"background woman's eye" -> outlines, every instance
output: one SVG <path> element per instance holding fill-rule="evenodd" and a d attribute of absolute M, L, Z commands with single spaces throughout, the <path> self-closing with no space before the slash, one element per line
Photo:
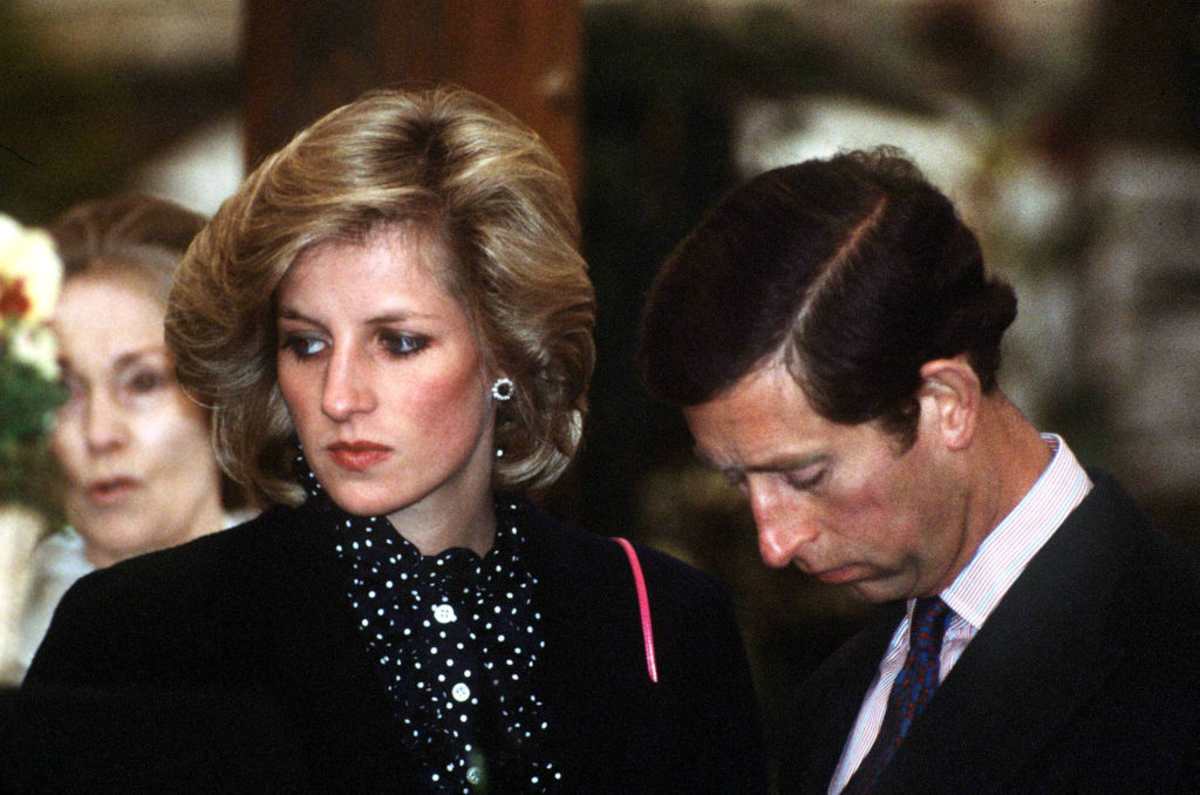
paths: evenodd
<path fill-rule="evenodd" d="M 127 381 L 127 385 L 130 390 L 136 393 L 147 393 L 155 390 L 166 384 L 167 380 L 166 375 L 155 370 L 139 370 L 132 375 Z"/>
<path fill-rule="evenodd" d="M 67 403 L 63 406 L 80 403 L 87 395 L 88 387 L 84 380 L 72 373 L 64 367 L 62 379 L 62 383 L 67 390 Z"/>

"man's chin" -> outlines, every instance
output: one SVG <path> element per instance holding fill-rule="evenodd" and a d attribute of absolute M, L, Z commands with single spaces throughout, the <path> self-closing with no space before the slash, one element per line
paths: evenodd
<path fill-rule="evenodd" d="M 848 583 L 847 587 L 864 601 L 873 604 L 881 604 L 906 599 L 910 596 L 910 589 L 893 577 L 881 576 L 865 577 L 856 581 Z"/>

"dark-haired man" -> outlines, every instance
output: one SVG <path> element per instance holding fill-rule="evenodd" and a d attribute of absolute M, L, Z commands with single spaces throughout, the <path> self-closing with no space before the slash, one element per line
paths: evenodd
<path fill-rule="evenodd" d="M 845 584 L 873 603 L 895 602 L 896 611 L 843 646 L 800 690 L 793 736 L 782 748 L 780 781 L 784 792 L 1199 792 L 1196 752 L 1200 742 L 1200 576 L 1186 555 L 1152 530 L 1143 514 L 1109 476 L 1081 467 L 1062 437 L 1039 433 L 996 384 L 1001 338 L 1017 312 L 1013 290 L 986 272 L 976 239 L 944 196 L 898 153 L 887 149 L 806 162 L 766 172 L 728 195 L 671 255 L 654 284 L 645 313 L 639 363 L 650 392 L 682 407 L 700 457 L 746 492 L 764 561 L 772 567 L 794 566 L 826 582 Z"/>

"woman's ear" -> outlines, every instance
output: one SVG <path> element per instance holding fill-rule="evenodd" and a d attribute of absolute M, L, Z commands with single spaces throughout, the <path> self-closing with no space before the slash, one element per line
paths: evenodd
<path fill-rule="evenodd" d="M 982 401 L 982 391 L 979 379 L 967 359 L 966 354 L 950 358 L 933 360 L 923 365 L 920 370 L 921 382 L 917 394 L 922 410 L 922 416 L 936 422 L 936 428 L 929 429 L 938 435 L 947 449 L 956 451 L 966 449 L 972 442 L 978 422 Z"/>

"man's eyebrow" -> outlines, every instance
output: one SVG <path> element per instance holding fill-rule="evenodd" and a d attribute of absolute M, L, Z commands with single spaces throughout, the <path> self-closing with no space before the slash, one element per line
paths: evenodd
<path fill-rule="evenodd" d="M 776 472 L 791 471 L 805 468 L 821 462 L 828 458 L 827 453 L 821 452 L 799 455 L 782 455 L 744 467 L 721 466 L 706 454 L 701 448 L 694 446 L 693 453 L 705 467 L 724 473 L 761 472 Z"/>

